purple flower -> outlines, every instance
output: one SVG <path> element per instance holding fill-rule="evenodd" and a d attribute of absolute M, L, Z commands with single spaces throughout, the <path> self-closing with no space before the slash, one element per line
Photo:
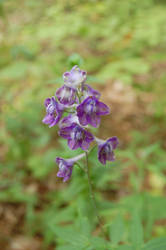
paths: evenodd
<path fill-rule="evenodd" d="M 79 120 L 80 124 L 84 126 L 89 124 L 93 126 L 94 127 L 98 127 L 98 126 L 100 123 L 100 116 L 103 115 L 109 114 L 109 109 L 107 105 L 101 102 L 94 96 L 88 96 L 77 108 L 77 113 Z"/>
<path fill-rule="evenodd" d="M 45 117 L 43 118 L 42 122 L 46 124 L 49 124 L 49 127 L 52 127 L 58 123 L 62 116 L 63 110 L 64 110 L 64 106 L 60 104 L 56 101 L 54 97 L 50 98 L 47 98 L 45 101 L 46 113 L 47 113 Z"/>
<path fill-rule="evenodd" d="M 59 122 L 59 126 L 60 128 L 64 127 L 68 127 L 72 125 L 74 123 L 80 124 L 79 123 L 78 118 L 76 114 L 71 114 L 65 117 Z"/>
<path fill-rule="evenodd" d="M 71 176 L 74 162 L 71 160 L 70 159 L 68 160 L 62 159 L 64 158 L 57 157 L 56 160 L 56 162 L 59 166 L 59 170 L 57 174 L 57 176 L 63 178 L 63 182 L 66 182 Z"/>
<path fill-rule="evenodd" d="M 73 150 L 74 150 L 80 147 L 81 148 L 84 150 L 87 150 L 89 148 L 90 144 L 94 139 L 93 135 L 89 132 L 87 131 L 76 123 L 74 123 L 70 126 L 61 128 L 60 131 L 60 136 L 68 140 L 68 146 Z"/>
<path fill-rule="evenodd" d="M 65 159 L 58 157 L 56 158 L 56 162 L 59 166 L 59 170 L 57 174 L 58 178 L 59 177 L 65 178 L 63 180 L 64 183 L 66 181 L 71 177 L 73 166 L 77 161 L 84 157 L 85 157 L 85 153 L 81 154 L 69 159 Z"/>
<path fill-rule="evenodd" d="M 119 139 L 115 136 L 116 137 L 112 137 L 105 141 L 101 140 L 97 140 L 98 146 L 98 159 L 101 163 L 105 165 L 106 163 L 106 161 L 113 161 L 115 160 L 115 156 L 113 150 L 115 150 L 119 143 L 118 140 Z"/>
<path fill-rule="evenodd" d="M 82 83 L 86 80 L 86 72 L 79 69 L 79 68 L 76 64 L 71 70 L 70 72 L 66 72 L 63 74 L 63 78 L 66 85 L 70 87 L 76 88 Z"/>
<path fill-rule="evenodd" d="M 81 88 L 83 95 L 83 97 L 84 99 L 90 96 L 95 96 L 98 100 L 100 98 L 101 94 L 96 90 L 91 87 L 87 84 L 82 84 L 82 88 Z"/>
<path fill-rule="evenodd" d="M 71 105 L 75 103 L 77 98 L 76 95 L 76 90 L 74 88 L 66 86 L 67 85 L 64 85 L 56 91 L 56 95 L 60 103 L 66 105 Z"/>

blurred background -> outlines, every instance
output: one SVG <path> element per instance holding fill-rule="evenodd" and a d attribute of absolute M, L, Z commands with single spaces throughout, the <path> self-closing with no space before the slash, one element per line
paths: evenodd
<path fill-rule="evenodd" d="M 105 139 L 111 136 L 118 136 L 121 144 L 116 152 L 116 161 L 105 166 L 100 165 L 96 159 L 96 150 L 91 156 L 91 175 L 93 182 L 100 214 L 104 221 L 109 235 L 116 249 L 130 249 L 130 242 L 138 241 L 138 245 L 154 238 L 166 236 L 166 165 L 165 161 L 166 133 L 166 0 L 119 0 L 91 0 L 87 1 L 79 0 L 27 0 L 0 0 L 0 250 L 7 250 L 66 250 L 82 249 L 89 250 L 104 249 L 99 229 L 89 196 L 86 176 L 78 169 L 74 169 L 71 181 L 65 184 L 55 176 L 58 169 L 55 163 L 56 156 L 69 157 L 78 154 L 67 150 L 66 141 L 58 139 L 56 128 L 49 128 L 41 122 L 45 114 L 44 99 L 53 95 L 58 87 L 62 84 L 62 74 L 76 64 L 88 72 L 87 83 L 101 92 L 103 101 L 111 107 L 112 115 L 102 118 L 101 128 L 95 133 Z M 123 248 L 123 244 L 129 244 L 129 248 Z M 138 232 L 138 238 L 131 232 Z M 118 248 L 119 243 L 122 247 Z"/>

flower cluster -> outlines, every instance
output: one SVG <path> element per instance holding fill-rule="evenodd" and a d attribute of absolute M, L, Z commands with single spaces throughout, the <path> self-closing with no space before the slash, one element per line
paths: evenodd
<path fill-rule="evenodd" d="M 80 148 L 84 151 L 88 152 L 91 142 L 95 141 L 98 146 L 98 159 L 101 163 L 105 165 L 107 161 L 115 161 L 114 151 L 118 145 L 118 141 L 117 137 L 110 138 L 105 141 L 97 138 L 88 130 L 90 125 L 95 128 L 99 126 L 101 120 L 101 116 L 106 115 L 110 113 L 109 107 L 98 99 L 100 99 L 100 93 L 85 83 L 86 79 L 86 72 L 79 69 L 78 66 L 74 66 L 70 72 L 63 73 L 64 85 L 57 90 L 54 96 L 45 100 L 46 115 L 43 120 L 43 123 L 48 124 L 50 128 L 57 124 L 59 127 L 59 135 L 68 141 L 68 145 L 71 150 L 76 150 L 74 149 Z M 67 181 L 70 177 L 72 173 L 73 165 L 80 159 L 86 155 L 84 153 L 74 158 L 69 159 L 57 158 L 56 162 L 59 166 L 59 171 L 57 174 L 58 177 L 62 177 L 63 181 Z"/>

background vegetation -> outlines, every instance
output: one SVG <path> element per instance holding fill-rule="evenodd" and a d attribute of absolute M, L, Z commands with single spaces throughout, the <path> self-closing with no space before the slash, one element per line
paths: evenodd
<path fill-rule="evenodd" d="M 166 100 L 165 96 L 166 90 L 166 4 L 165 0 L 102 0 L 91 0 L 87 1 L 79 0 L 27 0 L 0 0 L 0 149 L 0 249 L 7 250 L 40 250 L 44 249 L 73 250 L 141 250 L 166 250 L 166 201 L 165 197 L 166 189 L 165 141 L 166 133 Z M 41 121 L 45 112 L 43 104 L 44 99 L 52 95 L 62 82 L 62 73 L 77 64 L 89 73 L 88 83 L 102 92 L 102 99 L 111 107 L 112 115 L 102 119 L 101 128 L 96 133 L 104 138 L 116 135 L 120 141 L 120 147 L 116 152 L 117 160 L 105 167 L 100 165 L 96 159 L 96 151 L 91 154 L 91 174 L 95 188 L 98 206 L 109 237 L 105 240 L 101 235 L 89 197 L 87 179 L 79 169 L 75 169 L 71 181 L 65 184 L 56 177 L 57 167 L 54 161 L 57 155 L 66 157 L 77 154 L 68 150 L 65 143 L 58 138 L 56 128 L 49 129 Z"/>

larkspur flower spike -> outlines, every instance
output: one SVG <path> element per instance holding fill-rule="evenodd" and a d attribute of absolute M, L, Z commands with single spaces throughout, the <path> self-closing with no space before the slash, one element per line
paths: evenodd
<path fill-rule="evenodd" d="M 101 120 L 101 116 L 106 115 L 110 113 L 109 107 L 98 99 L 100 99 L 100 93 L 87 84 L 85 83 L 86 79 L 86 72 L 82 70 L 76 65 L 70 71 L 63 74 L 64 83 L 62 87 L 57 90 L 55 95 L 51 98 L 47 98 L 45 101 L 46 115 L 42 121 L 50 127 L 57 125 L 59 126 L 59 135 L 68 141 L 68 145 L 71 150 L 76 150 L 74 149 L 81 148 L 87 154 L 92 142 L 96 142 L 98 146 L 98 159 L 104 166 L 106 163 L 106 161 L 115 161 L 114 151 L 118 145 L 118 141 L 117 137 L 112 137 L 105 141 L 97 138 L 89 130 L 89 125 L 93 127 L 99 127 Z M 70 159 L 65 159 L 58 157 L 56 158 L 56 162 L 59 166 L 59 170 L 56 176 L 63 178 L 63 181 L 67 181 L 71 177 L 74 164 L 79 160 L 85 156 L 85 153 L 82 154 Z"/>

